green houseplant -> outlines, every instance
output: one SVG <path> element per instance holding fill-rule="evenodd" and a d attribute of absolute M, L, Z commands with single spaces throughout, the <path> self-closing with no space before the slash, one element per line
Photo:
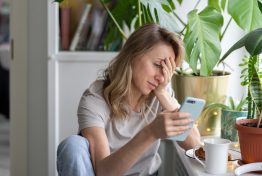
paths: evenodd
<path fill-rule="evenodd" d="M 220 1 L 216 0 L 208 1 L 206 6 L 203 10 L 199 11 L 197 7 L 200 1 L 197 1 L 195 6 L 187 15 L 187 22 L 183 22 L 176 12 L 176 6 L 183 3 L 183 0 L 171 1 L 173 0 L 164 0 L 160 1 L 156 0 L 132 0 L 118 1 L 114 8 L 110 11 L 106 5 L 107 2 L 112 2 L 112 0 L 99 0 L 104 6 L 113 20 L 115 27 L 109 31 L 109 35 L 112 40 L 118 37 L 112 37 L 115 33 L 117 36 L 117 30 L 121 32 L 122 35 L 125 39 L 127 36 L 123 29 L 125 25 L 130 31 L 148 22 L 156 22 L 170 30 L 178 32 L 183 38 L 185 45 L 187 55 L 186 60 L 195 75 L 208 76 L 213 75 L 214 68 L 220 60 L 221 46 L 220 46 L 228 26 L 233 19 L 240 28 L 248 32 L 260 27 L 262 27 L 262 15 L 259 6 L 261 2 L 257 0 L 236 0 Z M 229 21 L 224 24 L 225 19 L 221 13 L 227 13 L 231 17 Z M 178 1 L 178 4 L 173 3 Z M 228 7 L 226 11 L 226 6 Z"/>
<path fill-rule="evenodd" d="M 262 49 L 262 27 L 249 33 L 242 38 L 230 48 L 222 58 L 221 61 L 226 58 L 229 54 L 238 49 L 242 47 L 245 47 L 249 54 L 248 59 L 244 59 L 244 63 L 240 65 L 245 68 L 242 71 L 242 76 L 244 80 L 241 85 L 246 85 L 248 89 L 248 93 L 247 97 L 248 103 L 248 115 L 246 120 L 240 120 L 236 122 L 236 127 L 238 131 L 240 147 L 241 151 L 242 159 L 244 163 L 260 162 L 262 161 L 262 154 L 261 150 L 262 144 L 262 126 L 261 122 L 262 116 L 262 73 L 261 71 L 262 67 L 261 63 L 262 61 L 261 57 Z"/>
<path fill-rule="evenodd" d="M 127 33 L 146 23 L 151 22 L 158 23 L 172 31 L 176 31 L 182 38 L 185 44 L 186 56 L 186 61 L 191 71 L 189 74 L 183 69 L 178 69 L 177 74 L 173 78 L 172 83 L 175 90 L 178 101 L 181 103 L 186 96 L 192 96 L 206 99 L 207 105 L 214 102 L 219 103 L 223 103 L 227 95 L 227 81 L 230 73 L 222 71 L 217 71 L 213 68 L 220 62 L 221 44 L 230 23 L 233 21 L 242 29 L 248 32 L 257 28 L 262 27 L 262 15 L 259 6 L 261 6 L 261 1 L 257 0 L 207 0 L 205 7 L 201 10 L 198 9 L 200 0 L 195 1 L 196 5 L 187 14 L 187 22 L 183 21 L 176 11 L 177 7 L 187 1 L 180 0 L 117 0 L 99 0 L 108 13 L 111 18 L 109 30 L 105 43 L 106 48 L 116 49 L 116 46 L 121 46 L 121 42 L 127 38 Z M 199 128 L 202 135 L 212 135 L 216 128 L 217 124 L 220 124 L 219 114 L 213 116 L 214 113 L 210 113 L 203 112 L 200 119 L 205 119 L 205 121 L 199 121 Z M 230 16 L 229 20 L 224 19 L 224 13 Z M 210 116 L 210 118 L 203 118 L 206 116 Z M 180 88 L 176 86 L 181 84 Z M 210 85 L 204 87 L 202 85 Z M 57 1 L 64 1 L 62 0 L 54 0 Z M 220 85 L 218 88 L 216 85 Z"/>
<path fill-rule="evenodd" d="M 197 1 L 195 7 L 187 13 L 187 22 L 183 21 L 176 12 L 176 7 L 182 4 L 182 0 L 175 1 L 169 0 L 158 1 L 154 0 L 134 0 L 118 1 L 117 5 L 110 12 L 105 3 L 113 1 L 107 0 L 100 0 L 113 20 L 113 25 L 118 26 L 109 32 L 109 39 L 114 39 L 118 34 L 119 30 L 125 39 L 126 36 L 122 29 L 125 25 L 130 30 L 138 27 L 145 23 L 152 22 L 156 22 L 170 30 L 175 31 L 181 35 L 185 44 L 186 54 L 186 59 L 191 71 L 189 76 L 183 69 L 179 69 L 178 74 L 173 77 L 172 83 L 175 90 L 178 101 L 181 103 L 186 96 L 192 96 L 206 99 L 207 105 L 214 102 L 219 103 L 223 103 L 227 95 L 227 81 L 229 77 L 229 73 L 222 71 L 217 71 L 213 68 L 220 62 L 221 46 L 221 42 L 230 23 L 233 21 L 242 29 L 248 32 L 257 28 L 262 27 L 262 15 L 259 6 L 262 2 L 255 0 L 236 0 L 220 1 L 216 0 L 210 1 L 206 1 L 207 5 L 202 10 L 198 11 L 198 5 L 200 1 Z M 198 125 L 201 135 L 218 135 L 220 127 L 220 114 L 216 114 L 212 112 L 208 113 L 203 110 Z M 222 13 L 227 13 L 231 19 L 224 23 L 225 19 Z"/>
<path fill-rule="evenodd" d="M 234 98 L 230 96 L 227 100 L 228 100 L 226 104 L 220 103 L 213 103 L 209 104 L 206 108 L 207 110 L 211 110 L 214 108 L 221 108 L 221 138 L 229 139 L 230 140 L 236 142 L 238 141 L 238 138 L 237 131 L 234 126 L 235 126 L 236 120 L 244 118 L 247 116 L 247 99 L 246 97 L 242 97 L 240 101 L 238 102 L 233 99 Z"/>

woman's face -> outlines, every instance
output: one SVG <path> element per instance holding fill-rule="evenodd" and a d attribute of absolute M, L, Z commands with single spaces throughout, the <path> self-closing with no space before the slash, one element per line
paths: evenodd
<path fill-rule="evenodd" d="M 171 58 L 169 57 L 175 58 L 175 54 L 172 47 L 163 42 L 159 42 L 150 50 L 142 56 L 134 59 L 134 61 L 132 64 L 132 68 L 133 72 L 132 77 L 132 90 L 133 96 L 135 96 L 139 97 L 143 95 L 147 95 L 152 91 L 161 83 L 164 81 L 164 78 L 161 65 L 160 62 L 166 58 Z"/>

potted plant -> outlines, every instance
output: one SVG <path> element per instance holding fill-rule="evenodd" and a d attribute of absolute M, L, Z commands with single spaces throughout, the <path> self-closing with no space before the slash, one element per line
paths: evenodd
<path fill-rule="evenodd" d="M 177 99 L 181 103 L 186 96 L 192 96 L 205 99 L 207 105 L 211 103 L 224 103 L 227 96 L 227 88 L 229 73 L 224 71 L 218 71 L 213 68 L 220 62 L 221 44 L 229 25 L 233 20 L 242 29 L 248 32 L 257 28 L 262 27 L 262 15 L 259 6 L 262 2 L 258 0 L 248 0 L 206 1 L 206 5 L 202 10 L 198 10 L 199 0 L 196 3 L 195 7 L 187 13 L 187 22 L 183 21 L 176 12 L 176 7 L 182 4 L 184 0 L 177 0 L 175 4 L 173 0 L 136 0 L 118 0 L 100 0 L 103 6 L 106 10 L 111 18 L 109 32 L 105 41 L 106 48 L 119 48 L 115 46 L 121 46 L 121 42 L 127 38 L 129 32 L 146 23 L 153 22 L 158 23 L 163 26 L 172 31 L 176 31 L 183 39 L 186 51 L 186 61 L 189 66 L 190 73 L 182 69 L 178 69 L 177 73 L 172 80 L 172 85 L 175 90 Z M 201 135 L 212 135 L 219 134 L 220 129 L 216 127 L 220 125 L 220 112 L 217 114 L 203 112 L 198 123 Z M 230 19 L 225 23 L 224 13 L 230 16 Z"/>
<path fill-rule="evenodd" d="M 145 23 L 151 22 L 155 22 L 167 28 L 180 34 L 184 41 L 186 52 L 186 61 L 190 68 L 190 72 L 180 68 L 172 80 L 172 84 L 175 91 L 177 100 L 181 103 L 186 96 L 192 96 L 205 99 L 207 104 L 214 103 L 224 103 L 227 96 L 227 88 L 229 73 L 224 71 L 218 71 L 213 68 L 220 62 L 221 47 L 220 44 L 231 21 L 234 20 L 238 26 L 246 31 L 250 31 L 262 26 L 262 15 L 259 7 L 260 1 L 254 0 L 248 1 L 236 0 L 222 1 L 220 4 L 219 1 L 208 1 L 206 6 L 202 11 L 196 10 L 200 1 L 197 1 L 195 6 L 187 15 L 187 22 L 183 22 L 176 12 L 175 4 L 171 0 L 155 1 L 142 0 L 136 1 L 130 0 L 122 1 L 118 1 L 117 5 L 110 12 L 105 3 L 113 1 L 107 0 L 99 0 L 103 5 L 113 20 L 113 25 L 118 27 L 112 27 L 109 33 L 109 39 L 119 38 L 114 36 L 119 35 L 118 30 L 125 38 L 127 37 L 123 29 L 124 26 L 131 30 L 140 26 Z M 216 115 L 212 112 L 208 113 L 204 110 L 198 121 L 198 125 L 201 135 L 216 135 L 220 134 L 220 111 Z M 231 18 L 224 24 L 223 12 L 227 12 Z M 180 4 L 184 1 L 180 0 L 177 4 Z M 110 43 L 111 39 L 106 41 Z M 227 5 L 228 9 L 224 9 Z"/>
<path fill-rule="evenodd" d="M 244 63 L 240 65 L 245 68 L 242 71 L 242 76 L 244 80 L 241 85 L 246 85 L 248 89 L 248 93 L 247 97 L 248 103 L 248 112 L 247 119 L 243 120 L 236 121 L 236 127 L 238 131 L 240 147 L 242 157 L 242 161 L 245 163 L 262 162 L 262 150 L 261 152 L 262 144 L 262 126 L 261 122 L 262 116 L 262 79 L 261 66 L 262 58 L 261 60 L 262 46 L 262 28 L 260 28 L 251 32 L 246 35 L 230 48 L 222 58 L 221 61 L 222 61 L 233 51 L 242 47 L 245 47 L 249 54 L 248 59 L 244 59 Z"/>
<path fill-rule="evenodd" d="M 227 104 L 219 103 L 213 103 L 209 104 L 206 108 L 209 112 L 210 111 L 214 109 L 221 108 L 221 138 L 229 139 L 230 140 L 237 143 L 238 139 L 237 131 L 234 127 L 237 119 L 238 120 L 244 118 L 247 116 L 247 98 L 243 96 L 239 102 L 234 100 L 233 97 L 230 96 L 227 100 Z M 213 113 L 216 112 L 215 110 Z"/>

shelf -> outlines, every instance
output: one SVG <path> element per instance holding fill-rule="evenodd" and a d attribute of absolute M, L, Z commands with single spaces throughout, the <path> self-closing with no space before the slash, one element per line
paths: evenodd
<path fill-rule="evenodd" d="M 103 62 L 108 62 L 113 58 L 116 56 L 117 52 L 98 52 L 94 51 L 84 52 L 75 52 L 65 51 L 61 51 L 54 56 L 48 57 L 51 59 L 58 60 L 56 61 L 63 62 L 98 62 L 96 63 Z"/>

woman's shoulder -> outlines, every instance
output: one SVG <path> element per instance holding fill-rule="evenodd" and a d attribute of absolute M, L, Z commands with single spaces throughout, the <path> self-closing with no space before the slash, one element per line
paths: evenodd
<path fill-rule="evenodd" d="M 96 97 L 103 98 L 103 90 L 104 80 L 97 80 L 92 83 L 91 84 L 88 89 L 85 90 L 83 94 L 83 96 L 86 96 L 91 95 Z"/>
<path fill-rule="evenodd" d="M 105 101 L 103 93 L 103 89 L 104 81 L 102 80 L 97 80 L 90 84 L 89 88 L 85 90 L 83 94 L 82 93 L 81 103 L 88 104 L 99 105 L 101 107 L 108 108 L 107 105 L 106 101 Z"/>
<path fill-rule="evenodd" d="M 102 80 L 97 80 L 92 83 L 91 84 L 88 89 L 85 90 L 81 98 L 79 106 L 93 109 L 104 109 L 104 111 L 108 112 L 109 110 L 108 106 L 104 98 L 103 93 L 103 87 L 104 81 Z"/>

